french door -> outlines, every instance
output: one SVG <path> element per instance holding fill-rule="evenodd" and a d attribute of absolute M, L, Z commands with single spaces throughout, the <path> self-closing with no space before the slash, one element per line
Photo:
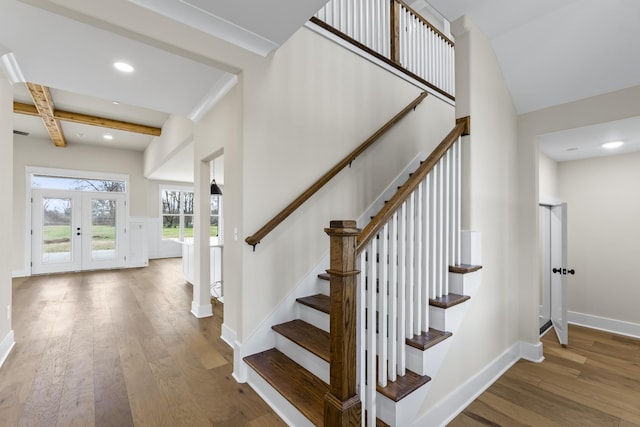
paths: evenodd
<path fill-rule="evenodd" d="M 126 199 L 125 193 L 73 191 L 46 189 L 32 189 L 32 274 L 38 274 L 124 267 L 126 259 L 125 231 Z"/>

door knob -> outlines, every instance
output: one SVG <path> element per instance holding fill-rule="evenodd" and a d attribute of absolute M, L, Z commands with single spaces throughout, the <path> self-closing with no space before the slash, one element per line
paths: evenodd
<path fill-rule="evenodd" d="M 560 273 L 562 272 L 560 268 L 553 268 L 552 271 L 554 273 Z"/>
<path fill-rule="evenodd" d="M 573 269 L 571 269 L 567 271 L 569 274 L 573 275 L 575 274 L 575 270 Z"/>

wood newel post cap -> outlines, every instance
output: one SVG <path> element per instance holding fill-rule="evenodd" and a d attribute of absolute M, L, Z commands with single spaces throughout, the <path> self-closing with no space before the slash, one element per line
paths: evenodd
<path fill-rule="evenodd" d="M 329 228 L 325 228 L 325 232 L 329 235 L 355 235 L 359 234 L 361 230 L 357 228 L 357 224 L 355 220 L 331 220 Z"/>

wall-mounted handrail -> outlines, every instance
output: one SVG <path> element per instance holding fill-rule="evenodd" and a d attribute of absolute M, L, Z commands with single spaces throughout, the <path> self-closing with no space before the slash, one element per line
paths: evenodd
<path fill-rule="evenodd" d="M 289 216 L 344 168 L 351 164 L 354 160 L 412 110 L 423 101 L 428 94 L 424 91 L 413 101 L 349 154 L 320 178 L 292 202 L 275 216 L 256 232 L 245 239 L 245 242 L 254 247 L 267 235 Z"/>
<path fill-rule="evenodd" d="M 356 254 L 359 255 L 366 246 L 376 235 L 402 205 L 447 151 L 457 140 L 461 136 L 469 134 L 470 126 L 470 117 L 457 119 L 455 127 L 451 131 L 394 195 L 364 228 L 358 237 L 357 241 Z"/>

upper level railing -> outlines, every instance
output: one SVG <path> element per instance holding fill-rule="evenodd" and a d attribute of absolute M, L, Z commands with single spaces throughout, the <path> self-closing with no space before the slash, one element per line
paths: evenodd
<path fill-rule="evenodd" d="M 448 98 L 453 100 L 455 96 L 454 67 L 454 42 L 431 24 L 402 0 L 330 0 L 311 20 L 311 21 L 416 79 L 428 87 Z"/>
<path fill-rule="evenodd" d="M 319 190 L 336 175 L 353 161 L 369 147 L 374 143 L 406 115 L 420 104 L 428 94 L 424 91 L 413 101 L 355 149 L 333 167 L 286 207 L 270 220 L 256 232 L 245 239 L 245 242 L 254 247 L 269 233 Z"/>
<path fill-rule="evenodd" d="M 469 134 L 470 118 L 459 119 L 452 130 L 363 230 L 356 229 L 356 221 L 331 221 L 331 227 L 325 230 L 330 237 L 330 276 L 331 284 L 330 329 L 330 392 L 325 398 L 325 414 L 331 414 L 330 422 L 324 425 L 347 425 L 343 421 L 359 419 L 366 410 L 368 425 L 375 426 L 377 389 L 405 374 L 407 359 L 404 341 L 429 330 L 429 300 L 449 295 L 448 282 L 449 265 L 460 265 L 461 159 L 461 136 Z"/>

